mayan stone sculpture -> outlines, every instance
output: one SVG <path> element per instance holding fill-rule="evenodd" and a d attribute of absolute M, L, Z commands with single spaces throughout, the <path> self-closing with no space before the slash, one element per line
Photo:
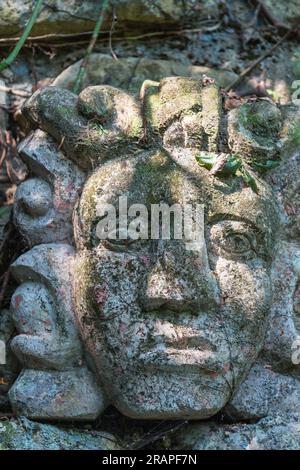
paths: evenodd
<path fill-rule="evenodd" d="M 292 363 L 292 347 L 298 336 L 300 258 L 299 241 L 299 180 L 300 156 L 296 149 L 295 124 L 300 115 L 297 107 L 277 106 L 268 99 L 249 101 L 228 112 L 223 107 L 221 94 L 214 80 L 173 77 L 158 82 L 145 81 L 138 98 L 107 85 L 87 87 L 78 95 L 52 86 L 36 92 L 25 104 L 24 113 L 35 129 L 21 144 L 19 151 L 31 175 L 17 190 L 14 212 L 15 223 L 31 248 L 13 263 L 11 270 L 19 285 L 11 301 L 11 315 L 18 333 L 12 341 L 12 348 L 24 368 L 8 394 L 15 413 L 34 419 L 92 420 L 112 404 L 128 418 L 201 420 L 209 418 L 226 408 L 235 418 L 264 417 L 288 397 L 276 392 L 279 383 L 289 383 L 294 397 L 299 397 L 298 366 Z M 118 206 L 118 196 L 127 196 L 128 206 L 159 204 L 202 204 L 205 212 L 205 243 L 200 249 L 187 250 L 185 240 L 99 239 L 97 232 L 99 202 Z M 259 397 L 258 389 L 269 389 L 269 403 Z M 210 169 L 205 164 L 214 155 L 217 166 Z M 239 171 L 232 167 L 233 156 L 239 164 Z M 272 364 L 274 372 L 265 367 L 265 363 Z M 293 201 L 293 209 L 287 210 L 289 201 Z"/>

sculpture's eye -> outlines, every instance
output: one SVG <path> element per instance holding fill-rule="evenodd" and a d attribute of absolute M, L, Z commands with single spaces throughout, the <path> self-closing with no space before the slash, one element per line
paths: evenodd
<path fill-rule="evenodd" d="M 128 238 L 123 240 L 119 239 L 108 238 L 102 241 L 104 247 L 109 250 L 114 251 L 119 251 L 121 252 L 130 248 L 138 242 L 139 242 L 139 240 L 135 240 Z"/>
<path fill-rule="evenodd" d="M 122 230 L 118 228 L 117 230 L 109 232 L 105 238 L 101 240 L 102 244 L 106 249 L 117 252 L 121 252 L 129 250 L 138 250 L 144 245 L 146 240 L 140 238 L 139 233 L 131 233 L 130 230 Z"/>
<path fill-rule="evenodd" d="M 223 249 L 232 253 L 241 254 L 249 252 L 252 248 L 251 242 L 249 238 L 244 234 L 236 232 L 232 232 L 234 233 L 227 234 L 224 238 Z"/>
<path fill-rule="evenodd" d="M 254 258 L 259 253 L 262 251 L 259 247 L 257 231 L 251 226 L 244 222 L 228 220 L 226 221 L 221 221 L 212 225 L 210 229 L 210 245 L 212 252 L 213 252 L 221 256 L 242 259 L 246 260 Z"/>

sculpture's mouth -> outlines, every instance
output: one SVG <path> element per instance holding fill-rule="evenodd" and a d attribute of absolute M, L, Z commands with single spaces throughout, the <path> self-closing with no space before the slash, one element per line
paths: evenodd
<path fill-rule="evenodd" d="M 220 374 L 222 372 L 224 364 L 220 364 L 220 362 L 216 357 L 215 353 L 209 350 L 201 351 L 194 349 L 184 349 L 168 348 L 161 346 L 159 346 L 148 352 L 141 354 L 139 359 L 146 369 L 153 369 L 172 372 L 195 373 L 204 372 L 211 376 Z"/>
<path fill-rule="evenodd" d="M 172 338 L 162 335 L 156 336 L 156 343 L 152 348 L 151 346 L 138 357 L 140 361 L 146 369 L 159 369 L 165 371 L 169 371 L 199 373 L 200 370 L 210 375 L 222 373 L 224 365 L 223 360 L 221 364 L 216 351 L 216 347 L 211 340 L 206 338 L 203 334 L 183 336 L 180 338 Z"/>

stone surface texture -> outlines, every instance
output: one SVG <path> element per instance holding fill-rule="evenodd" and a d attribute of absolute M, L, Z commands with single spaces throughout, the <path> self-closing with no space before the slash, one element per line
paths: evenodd
<path fill-rule="evenodd" d="M 20 366 L 16 358 L 11 349 L 11 341 L 13 338 L 15 331 L 15 327 L 9 310 L 2 310 L 0 313 L 0 339 L 5 348 L 4 353 L 5 364 L 0 361 L 0 410 L 9 408 L 9 401 L 7 395 L 8 391 L 17 377 L 20 370 Z"/>
<path fill-rule="evenodd" d="M 158 28 L 162 26 L 173 27 L 179 24 L 193 24 L 205 19 L 218 18 L 222 2 L 217 0 L 187 0 L 183 1 L 171 0 L 156 0 L 150 2 L 146 0 L 113 0 L 105 13 L 104 18 L 103 30 L 110 31 L 113 9 L 118 21 L 116 30 L 125 31 L 130 27 L 131 30 L 142 31 L 154 25 Z M 101 11 L 102 3 L 96 0 L 88 0 L 84 1 L 72 0 L 63 1 L 59 0 L 49 0 L 43 7 L 39 16 L 33 28 L 32 35 L 60 33 L 75 33 L 89 31 L 93 29 L 96 20 Z M 30 17 L 34 3 L 33 0 L 20 1 L 16 0 L 0 0 L 0 34 L 13 36 L 20 34 L 26 25 Z M 265 5 L 276 19 L 286 25 L 292 24 L 299 20 L 299 0 L 290 0 L 284 4 L 274 0 L 266 0 Z"/>
<path fill-rule="evenodd" d="M 34 422 L 24 418 L 0 422 L 0 450 L 121 450 L 122 446 L 112 435 L 104 431 L 94 431 L 90 432 L 82 429 L 75 429 L 59 427 L 51 425 Z"/>
<path fill-rule="evenodd" d="M 278 21 L 282 22 L 287 25 L 294 24 L 298 21 L 299 23 L 300 17 L 299 9 L 300 7 L 300 0 L 290 0 L 284 4 L 275 0 L 266 0 L 265 4 L 266 6 Z"/>
<path fill-rule="evenodd" d="M 11 342 L 11 348 L 23 366 L 23 371 L 13 385 L 9 392 L 10 401 L 15 412 L 35 418 L 69 420 L 73 419 L 81 421 L 95 419 L 103 410 L 106 403 L 94 377 L 85 367 L 81 343 L 78 335 L 72 306 L 70 286 L 70 272 L 72 268 L 74 253 L 70 245 L 58 244 L 40 244 L 17 259 L 11 267 L 12 273 L 20 284 L 13 296 L 11 303 L 11 315 L 18 333 Z"/>
<path fill-rule="evenodd" d="M 221 425 L 217 423 L 201 424 L 190 424 L 177 436 L 173 446 L 178 449 L 211 450 L 299 450 L 300 446 L 300 426 L 299 415 L 283 415 L 279 416 L 272 416 L 261 419 L 257 424 L 245 424 Z"/>
<path fill-rule="evenodd" d="M 88 86 L 101 84 L 113 86 L 133 94 L 139 94 L 141 87 L 145 80 L 149 80 L 158 81 L 165 77 L 172 76 L 183 76 L 201 79 L 203 75 L 210 77 L 216 80 L 219 86 L 225 87 L 234 81 L 237 76 L 234 72 L 223 69 L 215 69 L 203 66 L 187 65 L 181 63 L 174 60 L 162 60 L 146 58 L 127 57 L 116 60 L 107 54 L 93 53 L 90 61 L 86 69 L 81 85 L 81 90 Z M 79 60 L 67 68 L 53 80 L 53 85 L 60 88 L 72 89 L 82 61 Z"/>
<path fill-rule="evenodd" d="M 194 0 L 187 0 L 180 2 L 173 0 L 156 0 L 152 2 L 145 0 L 113 0 L 111 4 L 114 8 L 118 21 L 118 28 L 123 30 L 129 27 L 140 30 L 154 23 L 161 25 L 175 25 L 185 20 L 199 18 L 206 18 L 211 15 L 218 15 L 218 3 L 210 0 L 201 0 L 200 4 Z M 56 33 L 73 33 L 92 30 L 101 11 L 103 3 L 96 0 L 88 0 L 84 1 L 72 0 L 63 1 L 59 0 L 49 0 L 43 7 L 32 31 L 33 35 Z M 17 35 L 26 25 L 30 17 L 34 3 L 32 0 L 20 1 L 16 0 L 0 1 L 0 33 L 7 35 Z M 103 29 L 107 31 L 111 28 L 112 8 L 110 7 L 105 11 Z"/>
<path fill-rule="evenodd" d="M 24 105 L 24 114 L 36 130 L 20 145 L 21 156 L 31 169 L 31 178 L 19 186 L 14 211 L 15 221 L 32 248 L 13 263 L 12 272 L 19 285 L 12 299 L 11 316 L 18 334 L 11 343 L 12 350 L 24 368 L 8 395 L 15 413 L 34 419 L 92 420 L 100 415 L 108 405 L 113 405 L 128 418 L 204 420 L 222 413 L 237 423 L 228 425 L 217 422 L 188 424 L 174 440 L 173 446 L 196 449 L 209 448 L 248 449 L 299 448 L 299 365 L 292 361 L 293 346 L 299 338 L 299 209 L 297 195 L 292 209 L 288 205 L 299 184 L 299 152 L 293 135 L 300 111 L 291 105 L 277 106 L 269 100 L 257 99 L 230 111 L 224 109 L 220 89 L 215 80 L 205 77 L 146 77 L 138 94 L 136 84 L 129 94 L 124 84 L 116 88 L 109 83 L 85 87 L 78 96 L 68 90 L 73 83 L 67 72 L 54 85 L 36 92 Z M 195 244 L 193 251 L 187 248 L 187 240 L 132 240 L 99 239 L 104 204 L 118 205 L 120 196 L 127 196 L 127 205 L 144 204 L 149 210 L 151 204 L 204 204 L 204 242 Z M 215 175 L 199 162 L 199 155 L 238 155 L 245 173 L 218 171 Z M 134 211 L 129 217 L 131 222 L 137 215 Z"/>

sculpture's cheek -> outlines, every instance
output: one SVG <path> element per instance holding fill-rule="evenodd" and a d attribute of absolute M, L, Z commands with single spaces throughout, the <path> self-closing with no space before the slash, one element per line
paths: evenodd
<path fill-rule="evenodd" d="M 228 312 L 234 316 L 234 320 L 239 322 L 245 328 L 250 330 L 256 325 L 261 325 L 262 320 L 265 318 L 271 298 L 271 287 L 269 271 L 263 262 L 258 259 L 248 262 L 242 262 L 234 261 L 222 258 L 219 258 L 215 267 L 215 274 L 218 280 L 219 285 L 222 297 L 222 302 L 226 307 Z"/>
<path fill-rule="evenodd" d="M 89 342 L 97 343 L 95 351 L 99 350 L 96 361 L 101 363 L 109 357 L 109 361 L 118 366 L 118 370 L 123 370 L 129 358 L 138 354 L 146 334 L 147 327 L 143 322 L 138 300 L 139 289 L 146 272 L 145 261 L 129 254 L 109 252 L 101 249 L 77 258 L 77 268 L 81 274 L 81 278 L 89 279 L 89 289 L 85 289 L 86 281 L 80 289 L 80 281 L 77 281 L 77 304 L 83 307 L 78 312 L 82 320 L 84 336 L 88 330 L 85 325 L 89 324 L 89 331 L 92 338 Z"/>
<path fill-rule="evenodd" d="M 257 259 L 249 263 L 233 261 L 223 258 L 219 258 L 216 264 L 215 271 L 222 297 L 222 308 L 220 314 L 223 319 L 226 326 L 228 339 L 230 344 L 232 362 L 234 365 L 235 382 L 239 382 L 250 368 L 257 356 L 262 346 L 265 331 L 267 315 L 270 307 L 271 293 L 271 285 L 268 270 L 262 261 Z"/>

